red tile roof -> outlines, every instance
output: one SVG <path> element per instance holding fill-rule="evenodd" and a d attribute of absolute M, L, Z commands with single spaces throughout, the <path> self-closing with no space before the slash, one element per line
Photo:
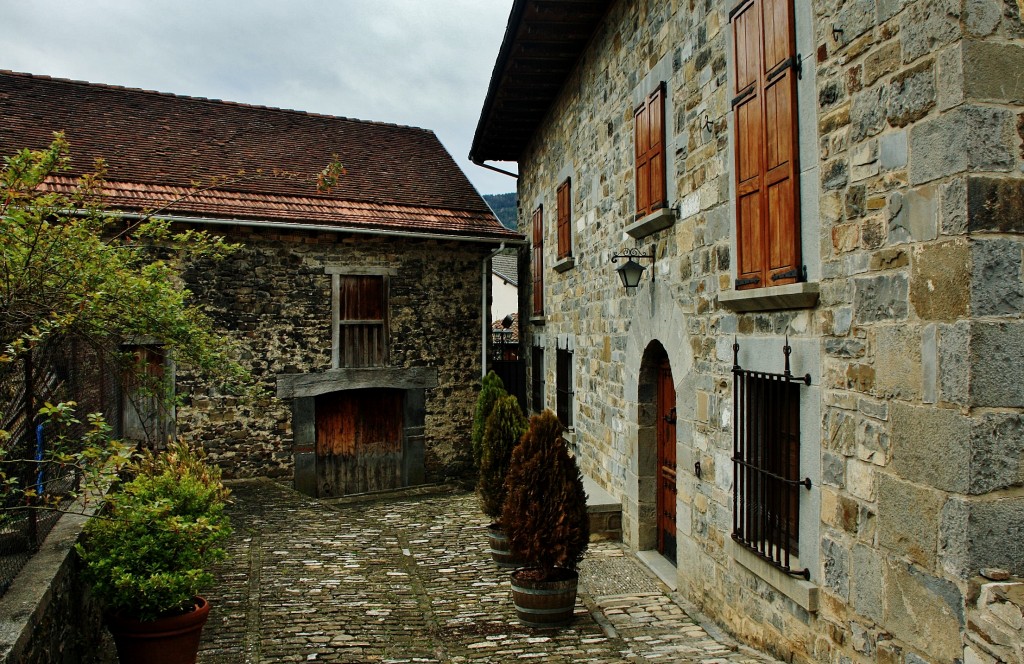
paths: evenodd
<path fill-rule="evenodd" d="M 110 205 L 130 211 L 154 209 L 194 189 L 194 183 L 227 176 L 228 182 L 178 201 L 166 214 L 224 219 L 259 220 L 288 224 L 307 223 L 345 228 L 376 229 L 515 239 L 521 236 L 503 228 L 432 131 L 417 128 L 30 75 L 0 70 L 0 154 L 8 155 L 21 148 L 39 149 L 49 144 L 55 131 L 64 131 L 71 148 L 73 177 L 90 168 L 96 157 L 107 161 Z M 317 192 L 314 178 L 337 155 L 348 171 L 330 193 Z M 270 174 L 276 169 L 294 173 L 296 177 Z M 60 178 L 55 186 L 70 186 L 70 178 Z M 232 178 L 242 169 L 249 174 L 242 179 Z"/>

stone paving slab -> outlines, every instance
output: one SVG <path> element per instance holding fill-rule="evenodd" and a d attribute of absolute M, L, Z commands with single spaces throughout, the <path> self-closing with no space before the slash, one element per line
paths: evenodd
<path fill-rule="evenodd" d="M 234 504 L 229 508 L 235 532 L 230 542 L 230 559 L 217 570 L 218 582 L 209 596 L 213 609 L 204 633 L 199 662 L 206 664 L 296 662 L 466 663 L 471 662 L 685 662 L 761 664 L 774 661 L 721 637 L 713 637 L 672 599 L 670 591 L 617 543 L 593 543 L 583 563 L 574 622 L 566 628 L 532 629 L 519 626 L 511 600 L 507 573 L 490 560 L 483 518 L 474 495 L 450 487 L 332 501 L 312 499 L 266 479 L 231 483 Z"/>

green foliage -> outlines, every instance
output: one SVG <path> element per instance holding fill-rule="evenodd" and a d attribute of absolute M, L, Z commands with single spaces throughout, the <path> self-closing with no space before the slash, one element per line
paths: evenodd
<path fill-rule="evenodd" d="M 507 394 L 501 379 L 494 371 L 489 371 L 482 381 L 482 387 L 478 396 L 471 434 L 471 439 L 474 467 L 479 470 L 482 456 L 482 443 L 486 421 L 497 400 Z"/>
<path fill-rule="evenodd" d="M 516 230 L 518 223 L 518 201 L 516 192 L 502 194 L 484 195 L 483 198 L 502 224 L 509 229 Z"/>
<path fill-rule="evenodd" d="M 227 339 L 217 334 L 211 321 L 181 285 L 179 274 L 183 262 L 201 258 L 220 260 L 237 247 L 205 232 L 181 228 L 147 214 L 131 220 L 106 212 L 103 197 L 105 166 L 98 160 L 93 171 L 74 180 L 64 175 L 70 168 L 69 147 L 62 134 L 55 134 L 53 143 L 43 151 L 22 150 L 4 160 L 0 175 L 0 216 L 4 228 L 0 236 L 0 382 L 6 386 L 20 382 L 20 371 L 34 351 L 73 346 L 103 360 L 111 376 L 133 375 L 140 394 L 167 395 L 159 376 L 147 376 L 121 344 L 139 341 L 157 345 L 177 363 L 233 392 L 249 381 L 247 373 L 236 360 L 237 351 Z M 0 430 L 0 505 L 28 509 L 56 506 L 39 502 L 34 479 L 41 470 L 46 477 L 60 477 L 66 469 L 85 477 L 87 489 L 103 488 L 127 457 L 123 449 L 110 440 L 110 431 L 99 414 L 76 414 L 76 403 L 47 404 L 36 415 L 48 427 L 46 456 L 41 462 L 33 459 L 31 440 L 15 441 Z M 329 167 L 325 177 L 338 177 L 343 171 L 340 165 Z"/>
<path fill-rule="evenodd" d="M 226 341 L 213 332 L 212 322 L 190 299 L 190 292 L 180 287 L 178 273 L 181 261 L 198 257 L 222 258 L 236 248 L 202 231 L 174 229 L 169 222 L 149 217 L 130 222 L 105 213 L 101 192 L 104 174 L 103 162 L 71 186 L 55 186 L 55 179 L 69 168 L 68 144 L 59 133 L 50 147 L 42 151 L 23 150 L 5 160 L 0 175 L 0 212 L 4 227 L 0 243 L 0 364 L 10 363 L 50 338 L 59 337 L 79 340 L 94 348 L 114 352 L 126 340 L 140 339 L 155 340 L 179 362 L 184 362 L 209 375 L 226 380 L 238 380 L 245 376 Z"/>
<path fill-rule="evenodd" d="M 87 522 L 85 542 L 75 546 L 84 563 L 84 579 L 91 585 L 94 595 L 111 611 L 147 620 L 188 609 L 196 595 L 214 579 L 207 567 L 227 557 L 222 545 L 231 531 L 224 509 L 228 491 L 221 485 L 219 468 L 207 466 L 201 453 L 180 442 L 171 445 L 160 455 L 148 453 L 131 468 L 136 477 L 108 496 L 106 515 Z"/>
<path fill-rule="evenodd" d="M 477 488 L 484 513 L 495 520 L 500 516 L 506 493 L 505 482 L 513 449 L 527 429 L 527 421 L 515 396 L 508 395 L 498 399 L 487 419 L 482 442 L 479 483 Z"/>
<path fill-rule="evenodd" d="M 589 543 L 589 520 L 581 473 L 574 459 L 569 454 L 561 434 L 562 426 L 553 412 L 546 410 L 530 419 L 529 428 L 513 451 L 506 482 L 507 493 L 500 521 L 509 538 L 512 551 L 521 559 L 540 568 L 548 577 L 556 566 L 576 570 Z"/>

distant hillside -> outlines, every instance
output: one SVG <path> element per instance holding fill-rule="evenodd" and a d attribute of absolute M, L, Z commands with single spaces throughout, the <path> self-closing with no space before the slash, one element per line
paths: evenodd
<path fill-rule="evenodd" d="M 517 228 L 517 193 L 513 193 L 482 195 L 485 201 L 505 227 L 514 230 Z"/>

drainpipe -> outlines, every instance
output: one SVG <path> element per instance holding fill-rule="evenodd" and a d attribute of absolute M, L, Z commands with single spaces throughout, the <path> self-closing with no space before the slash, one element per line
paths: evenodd
<path fill-rule="evenodd" d="M 483 259 L 482 266 L 482 279 L 481 283 L 482 287 L 482 326 L 481 330 L 482 346 L 482 355 L 481 378 L 486 377 L 487 367 L 487 345 L 491 322 L 488 304 L 488 278 L 490 274 L 489 266 L 491 259 L 505 248 L 505 242 L 501 242 L 498 248 L 491 252 Z"/>

